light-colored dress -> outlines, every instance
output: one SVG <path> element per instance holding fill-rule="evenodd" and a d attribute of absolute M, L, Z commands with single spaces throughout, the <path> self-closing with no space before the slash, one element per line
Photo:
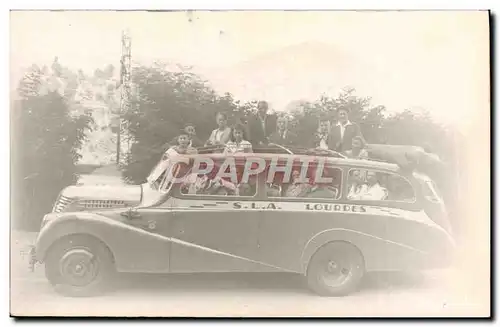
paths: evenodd
<path fill-rule="evenodd" d="M 243 140 L 239 143 L 234 142 L 236 141 L 230 141 L 227 143 L 223 153 L 226 154 L 242 153 L 247 152 L 252 152 L 252 147 L 251 143 L 245 140 Z"/>
<path fill-rule="evenodd" d="M 219 144 L 226 144 L 230 139 L 231 132 L 231 128 L 230 127 L 226 127 L 226 128 L 222 130 L 218 129 L 213 130 L 209 138 L 207 143 L 210 144 L 214 145 Z"/>
<path fill-rule="evenodd" d="M 304 197 L 311 189 L 312 188 L 310 184 L 304 183 L 295 183 L 291 185 L 287 189 L 285 197 Z"/>
<path fill-rule="evenodd" d="M 355 200 L 361 200 L 361 195 L 366 193 L 366 188 L 368 187 L 364 184 L 360 184 L 356 185 L 352 185 L 349 190 L 348 195 L 348 199 Z"/>
<path fill-rule="evenodd" d="M 345 151 L 345 155 L 350 158 L 357 159 L 369 159 L 369 157 L 368 153 L 365 149 L 361 149 L 358 155 L 354 155 L 352 150 L 349 150 Z"/>
<path fill-rule="evenodd" d="M 378 183 L 375 184 L 371 186 L 367 185 L 366 186 L 365 192 L 360 194 L 360 199 L 363 200 L 384 200 L 386 199 L 388 195 L 388 191 Z"/>

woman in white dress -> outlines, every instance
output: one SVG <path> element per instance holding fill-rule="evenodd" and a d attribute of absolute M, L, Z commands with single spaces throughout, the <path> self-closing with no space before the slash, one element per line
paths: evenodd
<path fill-rule="evenodd" d="M 363 180 L 361 171 L 359 170 L 352 170 L 350 173 L 350 184 L 348 194 L 348 199 L 353 200 L 361 200 L 361 197 L 366 193 L 367 189 L 367 187 Z"/>
<path fill-rule="evenodd" d="M 252 152 L 252 144 L 248 141 L 244 139 L 244 134 L 245 130 L 242 125 L 238 124 L 233 128 L 232 133 L 232 140 L 227 143 L 224 150 L 223 154 L 246 153 Z"/>

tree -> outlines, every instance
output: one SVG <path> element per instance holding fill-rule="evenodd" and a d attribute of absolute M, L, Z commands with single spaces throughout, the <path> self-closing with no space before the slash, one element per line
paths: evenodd
<path fill-rule="evenodd" d="M 43 72 L 35 63 L 25 74 L 21 80 L 18 87 L 17 92 L 21 98 L 25 98 L 36 97 L 38 94 L 39 89 L 42 83 L 42 78 Z M 46 67 L 43 68 L 46 70 Z"/>
<path fill-rule="evenodd" d="M 90 122 L 88 117 L 70 117 L 68 110 L 68 106 L 64 98 L 56 91 L 43 94 L 39 94 L 41 71 L 33 66 L 20 83 L 18 90 L 20 99 L 13 104 L 12 122 L 13 130 L 11 142 L 12 154 L 12 194 L 14 223 L 20 228 L 32 230 L 38 230 L 43 215 L 50 212 L 58 194 L 64 187 L 73 183 L 77 179 L 75 165 L 79 158 L 78 150 L 84 140 L 84 133 Z"/>
<path fill-rule="evenodd" d="M 427 111 L 420 111 L 407 109 L 401 112 L 391 115 L 384 119 L 383 124 L 383 134 L 388 144 L 405 145 L 412 145 L 424 147 L 437 154 L 442 158 L 448 161 L 452 161 L 454 145 L 451 132 L 444 126 L 433 121 L 430 115 Z"/>

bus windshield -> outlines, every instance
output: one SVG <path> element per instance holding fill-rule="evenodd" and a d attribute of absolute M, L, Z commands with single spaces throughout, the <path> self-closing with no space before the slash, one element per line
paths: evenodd
<path fill-rule="evenodd" d="M 172 166 L 171 161 L 168 155 L 167 155 L 162 158 L 152 170 L 147 179 L 148 184 L 155 190 L 158 190 L 164 193 L 168 193 L 173 184 L 171 180 L 173 175 L 175 176 L 176 171 L 171 171 L 172 169 L 177 170 L 178 166 L 177 164 L 173 165 Z"/>

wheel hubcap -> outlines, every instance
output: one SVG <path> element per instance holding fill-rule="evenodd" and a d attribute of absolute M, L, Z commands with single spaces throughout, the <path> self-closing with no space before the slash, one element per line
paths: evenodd
<path fill-rule="evenodd" d="M 71 249 L 64 254 L 60 260 L 59 265 L 62 278 L 69 284 L 75 286 L 84 286 L 90 284 L 97 277 L 99 270 L 99 266 L 97 260 L 95 260 L 95 256 L 87 249 Z"/>
<path fill-rule="evenodd" d="M 348 281 L 352 273 L 348 263 L 344 262 L 340 260 L 331 260 L 326 263 L 325 268 L 322 275 L 321 273 L 321 278 L 325 284 L 331 287 L 338 287 L 342 285 L 347 281 Z"/>
<path fill-rule="evenodd" d="M 338 268 L 338 266 L 336 262 L 332 261 L 331 260 L 328 264 L 328 270 L 330 273 L 334 273 L 337 272 Z"/>

